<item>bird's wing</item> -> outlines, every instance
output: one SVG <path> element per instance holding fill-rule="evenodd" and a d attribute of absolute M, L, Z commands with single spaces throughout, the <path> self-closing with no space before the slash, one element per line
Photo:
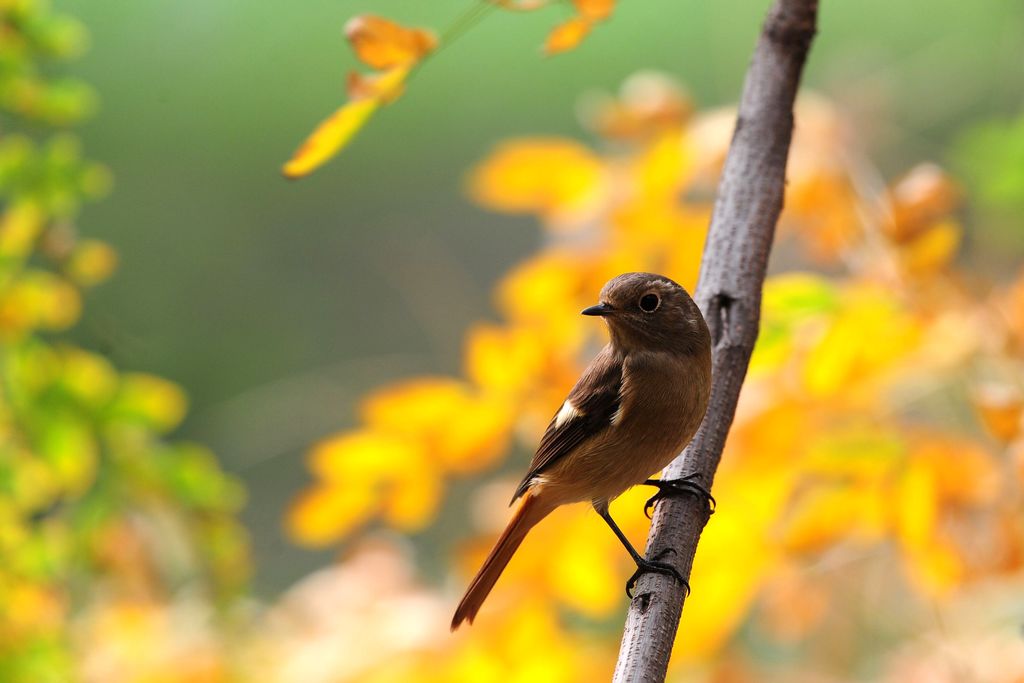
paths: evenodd
<path fill-rule="evenodd" d="M 513 502 L 525 493 L 534 479 L 551 465 L 577 448 L 583 443 L 612 426 L 614 416 L 621 406 L 622 361 L 612 354 L 610 347 L 606 347 L 594 360 L 577 382 L 559 411 L 550 422 L 531 463 L 529 470 L 513 496 Z"/>

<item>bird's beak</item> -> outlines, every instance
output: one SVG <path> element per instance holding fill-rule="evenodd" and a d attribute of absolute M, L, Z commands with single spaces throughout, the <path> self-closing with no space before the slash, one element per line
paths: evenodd
<path fill-rule="evenodd" d="M 588 307 L 581 312 L 582 315 L 593 316 L 608 316 L 614 311 L 613 307 L 603 302 L 596 305 Z"/>

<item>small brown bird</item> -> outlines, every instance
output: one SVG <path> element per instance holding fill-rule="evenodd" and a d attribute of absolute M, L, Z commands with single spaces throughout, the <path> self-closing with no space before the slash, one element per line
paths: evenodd
<path fill-rule="evenodd" d="M 682 287 L 666 277 L 648 273 L 626 273 L 609 281 L 600 292 L 600 303 L 581 312 L 585 315 L 605 317 L 612 338 L 590 364 L 548 426 L 528 471 L 511 501 L 523 500 L 459 603 L 450 626 L 453 631 L 464 621 L 472 622 L 491 589 L 530 529 L 561 504 L 589 501 L 627 549 L 639 568 L 627 584 L 627 594 L 641 573 L 651 571 L 670 574 L 685 585 L 685 580 L 672 565 L 645 559 L 632 546 L 609 514 L 609 503 L 633 485 L 650 484 L 660 488 L 647 507 L 661 497 L 678 492 L 703 495 L 713 502 L 708 492 L 689 477 L 668 482 L 647 479 L 665 467 L 687 445 L 699 427 L 708 404 L 711 385 L 711 343 L 709 330 L 696 304 Z"/>

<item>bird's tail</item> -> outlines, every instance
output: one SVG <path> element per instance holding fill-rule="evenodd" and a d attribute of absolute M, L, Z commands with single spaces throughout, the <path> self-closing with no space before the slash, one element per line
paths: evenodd
<path fill-rule="evenodd" d="M 531 528 L 551 512 L 552 508 L 531 493 L 527 493 L 522 503 L 494 546 L 471 583 L 455 612 L 451 625 L 451 630 L 455 631 L 463 621 L 472 622 L 497 580 Z"/>

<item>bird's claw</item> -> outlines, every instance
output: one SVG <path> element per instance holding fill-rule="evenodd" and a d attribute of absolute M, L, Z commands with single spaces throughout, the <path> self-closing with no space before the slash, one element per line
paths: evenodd
<path fill-rule="evenodd" d="M 632 600 L 634 596 L 632 592 L 638 579 L 644 574 L 652 572 L 659 573 L 671 576 L 678 581 L 685 590 L 688 597 L 690 593 L 690 587 L 688 582 L 676 568 L 668 563 L 644 559 L 637 563 L 637 568 L 626 584 L 626 593 L 628 598 Z M 666 554 L 675 552 L 674 549 L 669 548 L 659 553 L 657 557 L 661 557 Z"/>
<path fill-rule="evenodd" d="M 659 500 L 675 495 L 686 494 L 698 496 L 707 500 L 709 507 L 709 514 L 714 513 L 717 504 L 714 498 L 708 490 L 694 480 L 698 477 L 699 473 L 693 473 L 684 477 L 670 480 L 663 480 L 647 479 L 643 484 L 657 487 L 659 491 L 646 501 L 644 508 L 644 513 L 650 520 L 652 517 L 651 510 Z"/>

